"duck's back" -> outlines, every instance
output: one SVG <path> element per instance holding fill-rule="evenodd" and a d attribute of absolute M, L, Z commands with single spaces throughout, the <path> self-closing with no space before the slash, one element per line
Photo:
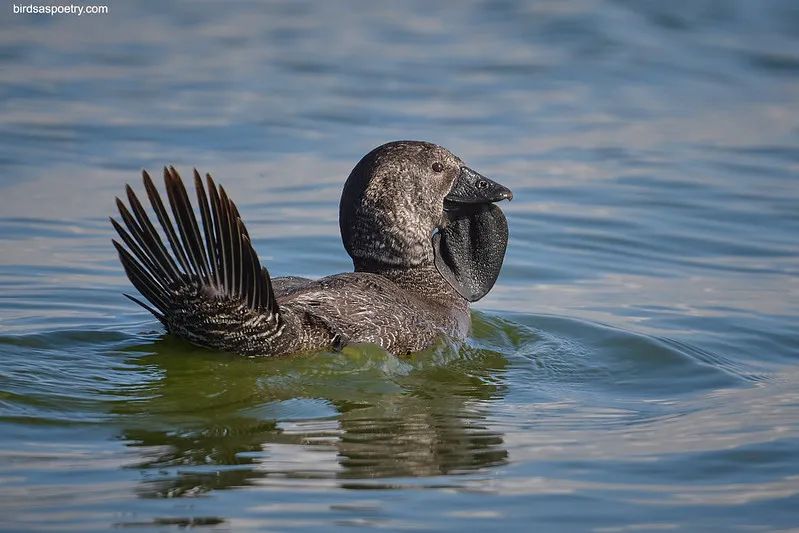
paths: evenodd
<path fill-rule="evenodd" d="M 312 333 L 305 335 L 300 349 L 313 349 L 334 336 L 336 345 L 352 343 L 374 343 L 393 353 L 408 353 L 420 350 L 434 342 L 441 335 L 461 336 L 468 323 L 468 309 L 465 305 L 455 308 L 433 298 L 425 298 L 379 274 L 363 272 L 353 272 L 334 275 L 313 281 L 300 278 L 278 278 L 274 280 L 281 312 L 287 321 L 299 321 L 303 325 L 298 330 Z"/>

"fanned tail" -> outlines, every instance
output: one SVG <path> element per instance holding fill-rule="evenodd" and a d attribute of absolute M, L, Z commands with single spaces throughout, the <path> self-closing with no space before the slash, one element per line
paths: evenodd
<path fill-rule="evenodd" d="M 130 209 L 117 197 L 116 202 L 123 224 L 111 218 L 111 222 L 124 244 L 113 240 L 128 278 L 150 305 L 132 296 L 125 295 L 149 311 L 170 330 L 199 344 L 217 348 L 225 344 L 211 339 L 215 325 L 219 334 L 227 332 L 231 335 L 244 334 L 256 324 L 262 342 L 279 333 L 280 321 L 279 310 L 268 272 L 261 266 L 246 229 L 233 202 L 222 187 L 217 187 L 210 175 L 206 174 L 207 194 L 199 173 L 194 169 L 194 179 L 200 218 L 199 223 L 182 180 L 174 167 L 164 168 L 164 179 L 171 218 L 149 174 L 144 170 L 143 179 L 148 198 L 167 242 L 167 246 L 131 187 L 126 185 L 126 194 Z"/>

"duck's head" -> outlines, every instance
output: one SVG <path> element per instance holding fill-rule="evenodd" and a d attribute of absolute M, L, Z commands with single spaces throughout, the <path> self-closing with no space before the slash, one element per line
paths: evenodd
<path fill-rule="evenodd" d="M 507 243 L 507 225 L 503 212 L 493 203 L 513 197 L 510 190 L 467 167 L 462 160 L 441 146 L 421 141 L 397 141 L 382 145 L 364 156 L 351 172 L 344 187 L 340 205 L 340 227 L 345 248 L 353 260 L 356 271 L 377 272 L 434 265 L 445 280 L 462 296 L 470 301 L 477 301 L 490 290 L 499 274 Z"/>

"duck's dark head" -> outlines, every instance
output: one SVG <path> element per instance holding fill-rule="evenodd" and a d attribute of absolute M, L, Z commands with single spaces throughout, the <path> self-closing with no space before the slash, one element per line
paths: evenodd
<path fill-rule="evenodd" d="M 460 294 L 469 301 L 475 301 L 485 295 L 495 282 L 501 266 L 507 242 L 507 224 L 504 216 L 494 202 L 513 198 L 510 190 L 467 167 L 462 160 L 441 146 L 421 141 L 397 141 L 380 146 L 363 157 L 350 174 L 344 187 L 340 205 L 340 227 L 345 248 L 353 260 L 356 271 L 379 272 L 392 269 L 403 269 L 434 265 L 442 276 Z"/>

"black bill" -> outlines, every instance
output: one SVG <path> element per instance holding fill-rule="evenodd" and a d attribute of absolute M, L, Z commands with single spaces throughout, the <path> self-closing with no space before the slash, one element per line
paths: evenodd
<path fill-rule="evenodd" d="M 439 272 L 458 293 L 472 303 L 485 296 L 493 286 L 500 272 L 506 249 L 508 237 L 507 221 L 501 210 L 492 203 L 505 199 L 512 200 L 513 194 L 509 189 L 483 176 L 467 167 L 463 167 L 459 176 L 445 200 L 444 220 L 432 240 L 436 266 Z"/>
<path fill-rule="evenodd" d="M 462 167 L 459 176 L 453 185 L 451 191 L 445 198 L 445 205 L 452 208 L 458 204 L 476 204 L 493 202 L 497 202 L 505 199 L 512 200 L 514 194 L 508 188 L 483 176 L 477 172 L 467 167 Z"/>

